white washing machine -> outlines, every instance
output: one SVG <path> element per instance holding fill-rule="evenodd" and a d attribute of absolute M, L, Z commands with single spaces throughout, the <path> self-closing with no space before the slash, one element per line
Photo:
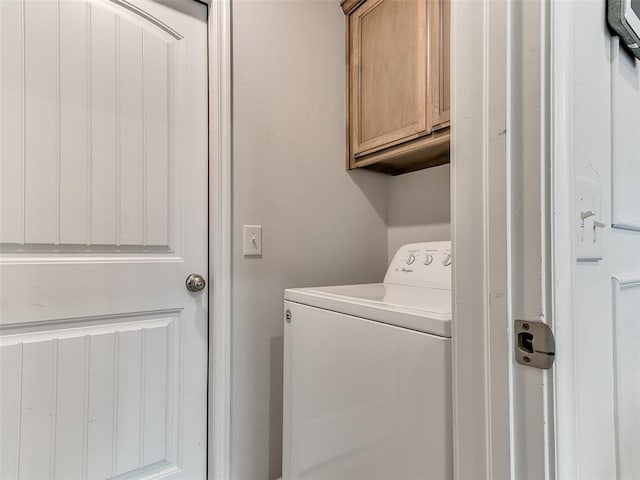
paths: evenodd
<path fill-rule="evenodd" d="M 431 242 L 406 245 L 396 253 L 382 284 L 373 284 L 294 289 L 285 290 L 283 478 L 287 480 L 422 480 L 426 479 L 445 480 L 452 478 L 451 349 L 451 242 Z"/>

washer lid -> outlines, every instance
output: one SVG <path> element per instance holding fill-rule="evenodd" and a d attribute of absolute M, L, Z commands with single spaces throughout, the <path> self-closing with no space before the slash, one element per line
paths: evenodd
<path fill-rule="evenodd" d="M 384 323 L 445 337 L 451 337 L 452 299 L 450 290 L 383 284 L 364 284 L 354 285 L 291 289 L 284 291 L 286 300 Z"/>

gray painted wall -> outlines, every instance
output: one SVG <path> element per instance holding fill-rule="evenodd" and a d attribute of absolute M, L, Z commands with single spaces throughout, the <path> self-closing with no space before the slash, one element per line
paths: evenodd
<path fill-rule="evenodd" d="M 451 224 L 450 201 L 450 165 L 445 165 L 437 167 L 389 178 L 388 195 L 388 253 L 390 262 L 398 248 L 404 244 L 425 241 L 451 240 L 450 228 Z"/>
<path fill-rule="evenodd" d="M 281 472 L 282 370 L 283 338 L 282 318 L 283 290 L 287 287 L 380 281 L 386 269 L 387 249 L 387 176 L 365 171 L 347 173 L 344 168 L 344 17 L 337 2 L 317 1 L 235 1 L 233 7 L 233 99 L 234 225 L 232 363 L 232 474 L 234 480 L 261 480 L 278 478 Z M 263 228 L 263 258 L 242 258 L 242 224 L 261 224 Z"/>

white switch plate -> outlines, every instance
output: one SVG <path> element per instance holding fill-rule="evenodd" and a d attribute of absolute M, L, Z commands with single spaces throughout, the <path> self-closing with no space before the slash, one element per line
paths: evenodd
<path fill-rule="evenodd" d="M 262 225 L 243 225 L 243 256 L 262 256 Z"/>
<path fill-rule="evenodd" d="M 577 177 L 575 188 L 575 217 L 576 226 L 575 230 L 576 234 L 576 256 L 578 260 L 589 261 L 597 261 L 603 259 L 603 233 L 604 227 L 596 226 L 600 223 L 604 223 L 602 215 L 601 200 L 601 185 L 594 181 L 579 177 Z"/>

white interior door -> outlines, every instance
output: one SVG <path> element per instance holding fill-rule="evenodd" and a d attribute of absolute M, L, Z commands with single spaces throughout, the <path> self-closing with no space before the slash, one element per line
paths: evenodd
<path fill-rule="evenodd" d="M 0 293 L 0 479 L 90 479 L 159 477 L 202 479 L 206 469 L 207 290 L 191 294 L 184 286 L 188 273 L 207 274 L 207 95 L 206 6 L 192 0 L 173 4 L 181 11 L 147 0 L 1 0 L 0 5 Z"/>

